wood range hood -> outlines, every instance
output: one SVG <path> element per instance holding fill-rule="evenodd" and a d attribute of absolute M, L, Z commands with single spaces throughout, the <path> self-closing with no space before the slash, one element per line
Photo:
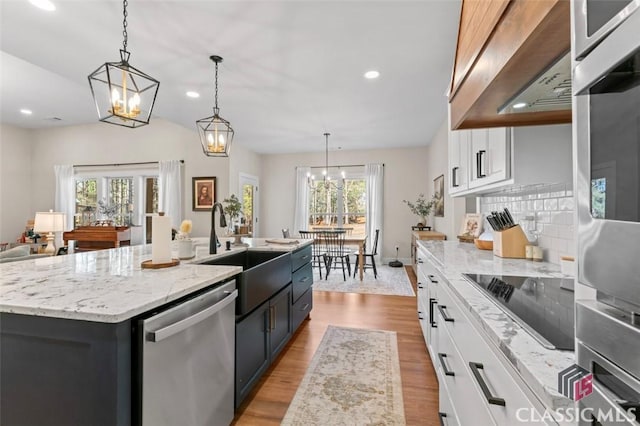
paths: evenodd
<path fill-rule="evenodd" d="M 463 0 L 455 59 L 449 96 L 451 123 L 452 130 L 475 128 L 567 123 L 571 122 L 571 104 L 536 112 L 498 113 L 501 109 L 530 85 L 540 79 L 542 74 L 570 51 L 570 2 L 566 0 Z M 570 68 L 565 72 L 570 86 Z M 546 84 L 557 84 L 552 76 Z"/>

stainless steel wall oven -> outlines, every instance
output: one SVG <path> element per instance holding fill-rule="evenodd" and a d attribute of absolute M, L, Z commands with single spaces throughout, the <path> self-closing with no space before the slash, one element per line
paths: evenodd
<path fill-rule="evenodd" d="M 597 300 L 581 300 L 576 303 L 576 362 L 592 374 L 593 393 L 580 400 L 579 405 L 583 411 L 590 413 L 588 421 L 581 415 L 581 425 L 640 424 L 640 104 L 640 0 L 575 0 L 572 4 L 574 37 L 573 44 L 574 134 L 577 175 L 575 189 L 578 220 L 578 282 L 596 288 Z"/>

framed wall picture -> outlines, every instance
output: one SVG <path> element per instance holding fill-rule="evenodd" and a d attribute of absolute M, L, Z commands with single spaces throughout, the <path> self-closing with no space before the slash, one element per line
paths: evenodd
<path fill-rule="evenodd" d="M 461 236 L 477 238 L 482 233 L 483 229 L 482 215 L 474 213 L 467 213 L 463 218 L 459 235 Z"/>
<path fill-rule="evenodd" d="M 433 198 L 435 202 L 434 209 L 434 217 L 444 217 L 444 175 L 441 175 L 434 180 L 434 196 Z"/>
<path fill-rule="evenodd" d="M 216 201 L 216 177 L 192 177 L 192 211 L 210 211 Z"/>

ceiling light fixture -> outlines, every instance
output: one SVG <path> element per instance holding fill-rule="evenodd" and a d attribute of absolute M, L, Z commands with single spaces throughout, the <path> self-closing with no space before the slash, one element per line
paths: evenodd
<path fill-rule="evenodd" d="M 524 102 L 521 102 L 513 104 L 513 108 L 518 109 L 523 108 L 527 106 L 527 103 Z"/>
<path fill-rule="evenodd" d="M 372 71 L 367 71 L 364 75 L 365 78 L 370 79 L 374 79 L 378 78 L 380 74 L 379 72 L 375 70 L 370 70 Z"/>
<path fill-rule="evenodd" d="M 199 98 L 200 96 L 201 95 L 197 92 L 193 91 L 187 91 L 186 94 L 187 97 L 192 98 Z"/>
<path fill-rule="evenodd" d="M 32 115 L 32 111 L 28 109 L 23 109 L 25 108 L 21 109 L 20 108 L 20 112 L 25 115 Z"/>
<path fill-rule="evenodd" d="M 35 6 L 43 10 L 48 11 L 54 11 L 56 10 L 56 6 L 49 0 L 29 0 L 30 3 Z"/>
<path fill-rule="evenodd" d="M 328 191 L 331 185 L 335 185 L 336 189 L 342 189 L 343 183 L 346 176 L 344 170 L 341 171 L 340 174 L 341 179 L 332 179 L 331 174 L 329 173 L 328 150 L 328 138 L 330 135 L 330 133 L 324 133 L 325 139 L 325 167 L 323 171 L 322 170 L 324 186 Z M 315 176 L 309 172 L 307 175 L 307 183 L 311 189 L 317 189 L 315 182 Z"/>
<path fill-rule="evenodd" d="M 233 139 L 234 131 L 230 125 L 230 122 L 224 119 L 219 115 L 218 98 L 218 64 L 224 60 L 221 56 L 214 55 L 209 57 L 215 64 L 215 105 L 213 109 L 214 115 L 210 117 L 204 118 L 196 121 L 200 137 L 202 147 L 205 155 L 215 157 L 228 157 Z"/>
<path fill-rule="evenodd" d="M 128 35 L 127 30 L 127 10 L 128 0 L 123 0 L 123 49 L 120 49 L 121 62 L 106 62 L 88 76 L 90 86 L 100 121 L 121 126 L 133 128 L 143 126 L 148 124 L 155 102 L 160 82 L 128 64 L 130 54 L 127 50 Z"/>

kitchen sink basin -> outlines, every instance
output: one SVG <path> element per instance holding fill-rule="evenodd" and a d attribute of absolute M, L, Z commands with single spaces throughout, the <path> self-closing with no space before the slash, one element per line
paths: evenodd
<path fill-rule="evenodd" d="M 236 278 L 238 294 L 236 301 L 236 315 L 242 316 L 249 313 L 292 281 L 291 255 L 289 252 L 253 251 L 234 253 L 200 263 L 206 265 L 220 265 L 241 266 L 244 270 Z"/>

